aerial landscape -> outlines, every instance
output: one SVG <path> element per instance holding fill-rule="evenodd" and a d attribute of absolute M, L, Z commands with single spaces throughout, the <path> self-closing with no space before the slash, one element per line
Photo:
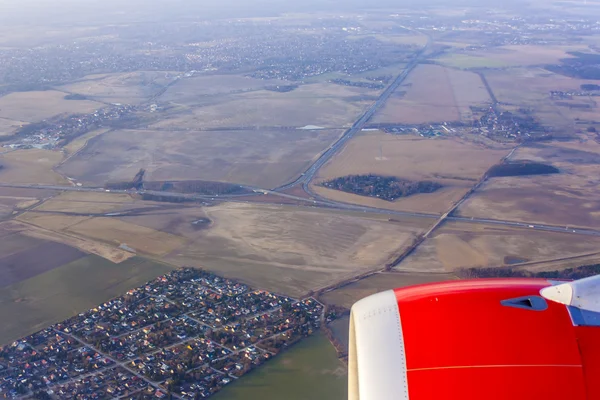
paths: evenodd
<path fill-rule="evenodd" d="M 384 290 L 422 283 L 492 276 L 584 276 L 600 272 L 600 104 L 600 3 L 580 1 L 478 2 L 309 1 L 299 6 L 283 0 L 176 2 L 64 1 L 69 13 L 32 0 L 30 9 L 12 0 L 0 0 L 0 319 L 0 398 L 39 399 L 346 399 L 349 309 L 360 298 Z"/>

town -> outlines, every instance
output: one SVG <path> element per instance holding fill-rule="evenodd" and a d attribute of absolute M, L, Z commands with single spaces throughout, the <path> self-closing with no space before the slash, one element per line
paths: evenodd
<path fill-rule="evenodd" d="M 319 329 L 325 318 L 324 306 L 311 297 L 300 300 L 250 288 L 243 284 L 196 269 L 183 267 L 86 312 L 0 348 L 0 398 L 48 399 L 165 398 L 195 399 L 208 397 L 275 356 L 281 351 Z"/>
<path fill-rule="evenodd" d="M 111 126 L 111 124 L 120 123 L 124 120 L 140 107 L 119 104 L 115 104 L 105 108 L 103 108 L 92 113 L 83 115 L 72 115 L 64 117 L 60 116 L 49 120 L 24 126 L 20 129 L 11 138 L 4 138 L 8 142 L 1 147 L 13 149 L 27 149 L 31 148 L 50 149 L 62 146 L 77 137 L 95 129 Z"/>

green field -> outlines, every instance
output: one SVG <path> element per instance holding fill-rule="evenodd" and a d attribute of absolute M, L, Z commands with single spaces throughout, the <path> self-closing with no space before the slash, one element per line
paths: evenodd
<path fill-rule="evenodd" d="M 91 255 L 34 277 L 3 288 L 0 293 L 0 345 L 30 334 L 84 311 L 121 294 L 171 270 L 169 266 L 138 257 L 116 264 L 95 255 Z"/>
<path fill-rule="evenodd" d="M 303 340 L 292 348 L 253 372 L 228 386 L 214 396 L 214 400 L 278 400 L 282 399 L 291 400 L 342 400 L 347 398 L 347 385 L 346 370 L 342 363 L 337 359 L 335 350 L 326 337 L 322 333 L 318 333 L 313 336 Z"/>

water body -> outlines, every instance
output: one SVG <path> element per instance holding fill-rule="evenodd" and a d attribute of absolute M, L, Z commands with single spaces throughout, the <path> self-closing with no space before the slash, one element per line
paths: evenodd
<path fill-rule="evenodd" d="M 335 350 L 324 335 L 320 332 L 296 344 L 292 349 L 281 354 L 261 367 L 226 387 L 210 399 L 217 400 L 305 400 L 347 400 L 347 374 L 346 367 L 337 359 Z"/>

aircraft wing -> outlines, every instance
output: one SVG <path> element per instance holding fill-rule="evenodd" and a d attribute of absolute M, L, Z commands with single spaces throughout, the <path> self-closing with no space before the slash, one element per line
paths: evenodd
<path fill-rule="evenodd" d="M 591 298 L 596 283 L 587 281 L 582 285 L 537 279 L 491 279 L 447 282 L 386 291 L 363 299 L 352 307 L 350 323 L 349 374 L 349 400 L 425 400 L 450 399 L 473 400 L 529 400 L 600 399 L 600 319 L 593 306 L 588 309 L 575 307 L 582 304 L 597 304 Z"/>

